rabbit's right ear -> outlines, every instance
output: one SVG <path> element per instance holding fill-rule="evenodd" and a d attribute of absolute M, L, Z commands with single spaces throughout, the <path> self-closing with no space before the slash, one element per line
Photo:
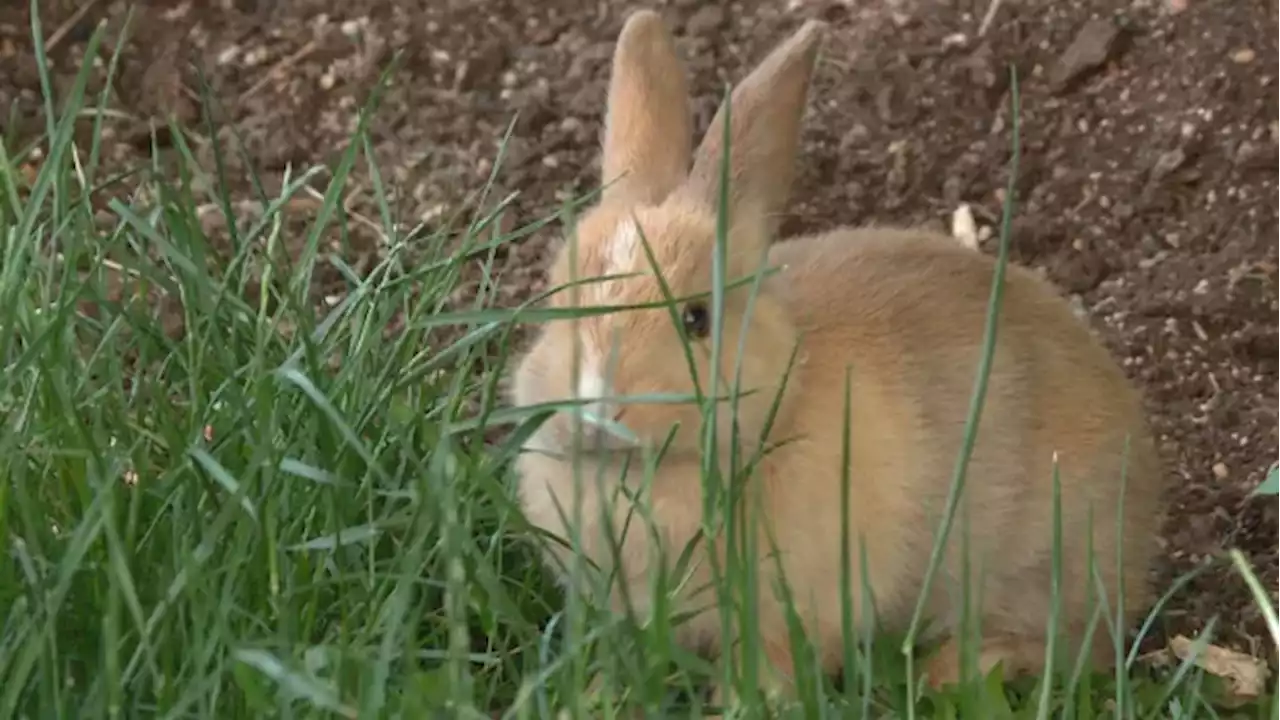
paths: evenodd
<path fill-rule="evenodd" d="M 730 207 L 735 213 L 743 209 L 775 226 L 789 198 L 797 166 L 803 115 L 820 45 L 827 26 L 823 21 L 810 20 L 772 51 L 734 90 L 729 101 L 730 125 Z M 715 208 L 719 198 L 722 155 L 724 151 L 723 132 L 726 108 L 722 103 L 696 153 L 686 190 L 709 207 Z"/>
<path fill-rule="evenodd" d="M 667 196 L 687 175 L 692 153 L 692 134 L 686 73 L 676 51 L 674 40 L 657 13 L 644 9 L 631 15 L 624 24 L 615 49 L 607 102 L 602 157 L 603 199 L 631 204 L 655 204 Z"/>

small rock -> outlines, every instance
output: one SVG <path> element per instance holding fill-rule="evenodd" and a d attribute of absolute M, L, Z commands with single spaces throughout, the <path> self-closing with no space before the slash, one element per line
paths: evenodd
<path fill-rule="evenodd" d="M 148 117 L 164 123 L 169 117 L 173 117 L 181 124 L 188 124 L 197 117 L 197 108 L 193 101 L 187 96 L 181 71 L 182 65 L 179 58 L 179 44 L 171 42 L 151 57 L 139 83 L 140 90 L 136 101 L 138 106 Z"/>
<path fill-rule="evenodd" d="M 502 156 L 501 166 L 504 171 L 514 168 L 522 168 L 534 154 L 530 142 L 520 135 L 514 135 L 507 140 Z M 496 192 L 492 194 L 498 196 Z"/>
<path fill-rule="evenodd" d="M 1274 168 L 1276 161 L 1275 149 L 1265 149 L 1260 144 L 1245 140 L 1240 143 L 1233 154 L 1233 162 L 1236 167 L 1242 170 L 1254 170 Z"/>
<path fill-rule="evenodd" d="M 1069 47 L 1058 59 L 1050 74 L 1050 84 L 1059 91 L 1065 89 L 1105 63 L 1115 48 L 1121 29 L 1111 21 L 1103 19 L 1092 19 L 1082 27 Z"/>
<path fill-rule="evenodd" d="M 962 204 L 952 213 L 951 232 L 954 239 L 964 246 L 972 250 L 978 250 L 978 237 L 976 223 L 969 204 Z"/>
<path fill-rule="evenodd" d="M 583 83 L 568 99 L 565 104 L 565 109 L 571 114 L 580 117 L 593 117 L 599 113 L 606 94 L 604 81 Z"/>
<path fill-rule="evenodd" d="M 1151 170 L 1151 182 L 1157 182 L 1178 169 L 1186 162 L 1187 157 L 1185 151 L 1180 147 L 1162 153 L 1157 159 Z"/>
<path fill-rule="evenodd" d="M 943 190 L 942 192 L 944 201 L 950 204 L 957 204 L 963 192 L 963 181 L 958 175 L 949 175 L 943 183 Z"/>
<path fill-rule="evenodd" d="M 908 183 L 908 145 L 906 140 L 895 140 L 890 143 L 888 149 L 890 166 L 885 181 L 884 188 L 888 191 L 889 197 L 885 204 L 892 208 L 900 205 L 903 200 L 902 194 Z"/>
<path fill-rule="evenodd" d="M 1149 270 L 1162 262 L 1169 257 L 1169 252 L 1165 250 L 1158 250 L 1155 254 L 1148 258 L 1140 259 L 1138 263 L 1139 267 L 1144 270 Z"/>
<path fill-rule="evenodd" d="M 539 132 L 545 126 L 555 119 L 556 115 L 551 106 L 550 93 L 549 88 L 544 85 L 535 85 L 528 88 L 516 91 L 513 96 L 511 105 L 520 113 L 520 124 L 530 132 Z"/>
<path fill-rule="evenodd" d="M 1002 79 L 1001 70 L 994 52 L 989 44 L 985 43 L 974 51 L 964 63 L 969 72 L 970 80 L 977 86 L 987 90 L 995 89 Z M 998 119 L 1002 116 L 997 115 Z"/>
<path fill-rule="evenodd" d="M 228 224 L 221 208 L 209 208 L 208 212 L 197 213 L 202 232 L 207 237 L 219 235 L 227 229 Z"/>
<path fill-rule="evenodd" d="M 532 44 L 539 45 L 549 45 L 554 43 L 563 33 L 565 28 L 562 23 L 553 18 L 551 22 L 541 23 L 532 30 L 529 39 Z"/>
<path fill-rule="evenodd" d="M 922 231 L 944 235 L 948 233 L 946 225 L 941 218 L 935 217 L 930 217 L 921 223 L 919 227 Z"/>
<path fill-rule="evenodd" d="M 1232 53 L 1230 57 L 1233 62 L 1237 64 L 1250 64 L 1256 57 L 1256 53 L 1253 49 L 1245 47 L 1237 50 Z"/>
<path fill-rule="evenodd" d="M 870 131 L 866 125 L 859 123 L 853 123 L 840 139 L 839 146 L 840 152 L 843 153 L 847 150 L 864 147 L 865 143 L 870 135 Z"/>
<path fill-rule="evenodd" d="M 1229 471 L 1226 465 L 1219 461 L 1212 466 L 1212 471 L 1215 477 L 1219 480 L 1225 480 L 1229 475 Z"/>
<path fill-rule="evenodd" d="M 685 24 L 686 34 L 697 36 L 710 34 L 720 29 L 726 21 L 726 15 L 724 9 L 717 5 L 705 5 L 691 16 Z"/>
<path fill-rule="evenodd" d="M 572 80 L 591 75 L 595 69 L 603 67 L 609 62 L 614 50 L 614 44 L 603 42 L 590 45 L 576 53 L 567 74 L 567 78 Z"/>
<path fill-rule="evenodd" d="M 457 91 L 470 91 L 490 85 L 499 77 L 508 60 L 508 47 L 500 42 L 494 42 L 479 50 L 476 55 L 460 64 L 455 73 L 454 86 Z"/>
<path fill-rule="evenodd" d="M 1073 313 L 1078 319 L 1085 320 L 1088 316 L 1088 311 L 1086 307 L 1082 296 L 1076 292 L 1068 296 L 1068 302 Z"/>
<path fill-rule="evenodd" d="M 1243 165 L 1248 163 L 1249 159 L 1258 154 L 1258 146 L 1246 140 L 1235 149 L 1235 165 Z"/>

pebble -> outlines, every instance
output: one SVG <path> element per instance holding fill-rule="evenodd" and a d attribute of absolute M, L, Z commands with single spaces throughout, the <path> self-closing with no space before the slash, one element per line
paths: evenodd
<path fill-rule="evenodd" d="M 1245 47 L 1234 51 L 1230 56 L 1232 61 L 1237 64 L 1250 64 L 1256 57 L 1256 53 L 1253 49 Z"/>
<path fill-rule="evenodd" d="M 687 34 L 695 36 L 705 35 L 718 30 L 724 25 L 726 18 L 724 9 L 717 5 L 706 5 L 693 14 L 686 23 L 685 28 Z"/>
<path fill-rule="evenodd" d="M 1114 22 L 1103 19 L 1092 19 L 1083 25 L 1072 43 L 1058 59 L 1050 75 L 1050 82 L 1056 89 L 1060 90 L 1105 63 L 1113 50 L 1120 31 Z"/>
<path fill-rule="evenodd" d="M 1228 467 L 1223 462 L 1217 462 L 1212 467 L 1212 471 L 1215 477 L 1220 480 L 1226 479 L 1229 475 Z"/>
<path fill-rule="evenodd" d="M 976 224 L 969 204 L 962 204 L 953 212 L 951 234 L 960 244 L 972 250 L 978 249 L 978 236 Z"/>
<path fill-rule="evenodd" d="M 499 42 L 493 42 L 478 50 L 473 57 L 459 64 L 455 70 L 454 89 L 460 91 L 470 91 L 487 86 L 501 77 L 509 57 L 508 48 Z"/>
<path fill-rule="evenodd" d="M 1186 162 L 1186 152 L 1180 147 L 1160 154 L 1151 170 L 1151 178 L 1152 182 L 1160 180 L 1179 168 Z"/>

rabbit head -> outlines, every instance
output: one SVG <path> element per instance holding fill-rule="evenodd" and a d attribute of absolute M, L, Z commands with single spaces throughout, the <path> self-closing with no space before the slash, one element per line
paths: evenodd
<path fill-rule="evenodd" d="M 673 39 L 656 13 L 641 10 L 627 18 L 613 58 L 602 144 L 602 190 L 599 203 L 582 214 L 550 266 L 551 306 L 559 308 L 650 305 L 554 321 L 544 328 L 516 370 L 513 394 L 520 404 L 576 399 L 581 410 L 556 414 L 545 428 L 543 443 L 565 446 L 577 422 L 585 435 L 608 447 L 663 443 L 667 454 L 697 453 L 704 410 L 694 398 L 714 396 L 719 427 L 736 418 L 741 439 L 759 438 L 763 429 L 787 410 L 779 391 L 793 362 L 796 334 L 787 309 L 759 276 L 795 175 L 801 120 L 820 37 L 821 23 L 809 22 L 778 47 L 734 90 L 729 101 L 729 147 L 723 308 L 716 319 L 711 294 L 717 240 L 726 109 L 722 104 L 699 147 L 693 150 L 687 79 Z M 713 367 L 713 329 L 721 327 L 719 360 Z M 728 400 L 736 379 L 736 407 Z"/>

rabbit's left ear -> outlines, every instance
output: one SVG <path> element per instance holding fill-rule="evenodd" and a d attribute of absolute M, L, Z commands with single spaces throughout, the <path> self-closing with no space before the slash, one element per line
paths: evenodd
<path fill-rule="evenodd" d="M 643 9 L 632 14 L 625 23 L 616 45 L 608 94 L 602 153 L 603 200 L 633 204 L 657 204 L 686 178 L 691 157 L 692 136 L 686 73 L 676 51 L 673 38 L 656 12 Z"/>
<path fill-rule="evenodd" d="M 734 90 L 730 98 L 730 214 L 745 211 L 772 224 L 787 205 L 794 180 L 800 141 L 800 128 L 825 23 L 812 19 L 771 52 Z M 714 209 L 718 205 L 724 134 L 725 107 L 721 105 L 695 154 L 694 165 L 683 191 Z"/>

